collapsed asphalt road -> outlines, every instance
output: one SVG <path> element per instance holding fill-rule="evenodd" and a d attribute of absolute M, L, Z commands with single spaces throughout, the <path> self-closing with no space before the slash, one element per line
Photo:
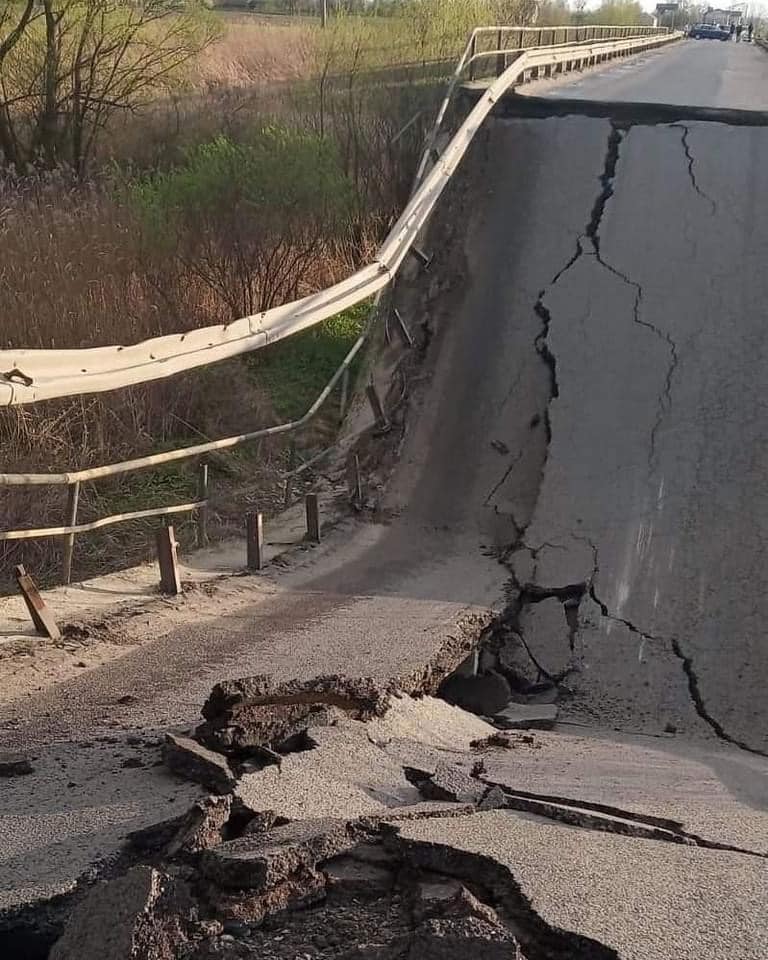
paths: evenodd
<path fill-rule="evenodd" d="M 548 892 L 526 955 L 537 960 L 556 948 L 546 930 L 564 927 L 578 939 L 579 956 L 693 958 L 708 944 L 712 956 L 765 957 L 764 906 L 753 891 L 765 877 L 764 850 L 754 839 L 766 831 L 766 707 L 760 695 L 766 664 L 761 644 L 766 503 L 762 488 L 766 428 L 761 396 L 767 358 L 763 326 L 765 227 L 757 204 L 765 193 L 764 130 L 703 123 L 645 126 L 575 116 L 565 119 L 496 121 L 481 138 L 456 189 L 471 201 L 454 207 L 454 239 L 419 283 L 428 296 L 431 340 L 405 425 L 399 461 L 375 522 L 349 525 L 328 539 L 312 565 L 275 578 L 273 591 L 230 613 L 225 596 L 212 599 L 212 619 L 170 633 L 91 673 L 3 710 L 5 746 L 33 750 L 35 773 L 12 780 L 0 799 L 5 835 L 2 869 L 5 907 L 72 889 L 78 875 L 96 860 L 115 858 L 127 833 L 190 806 L 190 785 L 153 766 L 162 727 L 193 724 L 214 680 L 263 672 L 285 679 L 339 672 L 394 681 L 418 693 L 455 666 L 497 613 L 498 659 L 482 659 L 519 678 L 518 697 L 558 696 L 561 718 L 591 727 L 603 743 L 610 728 L 662 738 L 633 765 L 649 782 L 647 792 L 620 791 L 605 779 L 606 760 L 589 755 L 568 794 L 557 785 L 564 758 L 520 790 L 539 754 L 495 780 L 520 795 L 456 837 L 456 847 L 501 862 L 532 904 Z M 362 815 L 373 790 L 387 795 L 386 808 L 414 800 L 399 776 L 384 782 L 367 780 L 377 754 L 360 754 L 351 789 L 320 769 L 321 788 L 281 793 L 279 779 L 294 764 L 342 760 L 346 748 L 326 742 L 249 778 L 253 806 L 293 820 Z M 593 878 L 585 858 L 624 880 L 624 902 L 632 902 L 643 879 L 643 916 L 627 919 L 601 888 L 581 909 L 570 909 Z M 674 838 L 627 833 L 626 822 L 650 815 Z M 718 941 L 707 940 L 715 905 L 692 911 L 707 889 L 718 891 Z M 487 892 L 507 934 L 526 944 L 504 903 Z M 702 878 L 669 907 L 669 890 L 689 874 Z M 418 841 L 450 846 L 448 822 Z M 673 744 L 678 752 L 679 785 L 661 758 Z M 407 950 L 435 933 L 408 927 Z M 687 795 L 699 796 L 694 824 L 684 823 Z M 214 949 L 234 950 L 213 927 Z M 415 766 L 411 745 L 395 764 Z M 573 840 L 574 816 L 590 841 Z M 317 797 L 344 804 L 318 812 Z M 634 739 L 621 744 L 623 757 L 640 747 Z M 545 829 L 531 816 L 563 821 Z M 441 749 L 467 750 L 460 737 Z"/>

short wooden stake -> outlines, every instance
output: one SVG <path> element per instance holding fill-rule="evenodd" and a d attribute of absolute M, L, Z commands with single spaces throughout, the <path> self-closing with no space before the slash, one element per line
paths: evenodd
<path fill-rule="evenodd" d="M 259 512 L 249 512 L 246 517 L 247 561 L 247 568 L 253 570 L 261 570 L 264 565 L 263 515 Z"/>
<path fill-rule="evenodd" d="M 398 324 L 398 328 L 402 339 L 406 346 L 411 347 L 413 346 L 414 341 L 409 329 L 400 312 L 396 307 L 393 312 Z"/>
<path fill-rule="evenodd" d="M 198 485 L 198 493 L 197 500 L 205 503 L 197 509 L 196 536 L 198 549 L 208 545 L 207 521 L 208 519 L 208 510 L 207 503 L 209 496 L 209 467 L 207 462 L 203 461 L 199 464 Z"/>
<path fill-rule="evenodd" d="M 306 494 L 305 502 L 307 531 L 307 539 L 311 542 L 320 543 L 321 539 L 318 497 L 317 494 Z"/>
<path fill-rule="evenodd" d="M 61 634 L 55 620 L 40 594 L 38 589 L 32 578 L 28 575 L 23 565 L 17 565 L 15 569 L 16 579 L 37 632 L 54 640 L 60 639 Z"/>
<path fill-rule="evenodd" d="M 389 430 L 391 425 L 387 417 L 375 386 L 371 381 L 366 388 L 366 392 L 376 423 L 377 429 L 382 432 Z"/>
<path fill-rule="evenodd" d="M 181 585 L 178 567 L 177 550 L 178 544 L 175 539 L 173 526 L 168 524 L 157 532 L 156 536 L 158 559 L 160 571 L 160 588 L 163 593 L 170 595 L 178 595 L 181 591 Z"/>

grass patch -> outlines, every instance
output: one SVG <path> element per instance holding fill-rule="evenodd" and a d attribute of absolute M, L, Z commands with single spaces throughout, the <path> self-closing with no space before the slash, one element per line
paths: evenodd
<path fill-rule="evenodd" d="M 273 345 L 250 358 L 249 362 L 253 376 L 268 391 L 275 411 L 281 420 L 293 420 L 304 414 L 330 379 L 362 331 L 370 308 L 369 301 L 350 308 L 312 328 L 286 340 Z"/>

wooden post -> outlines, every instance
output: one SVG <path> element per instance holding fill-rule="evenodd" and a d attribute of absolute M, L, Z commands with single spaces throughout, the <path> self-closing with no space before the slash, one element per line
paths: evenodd
<path fill-rule="evenodd" d="M 505 68 L 505 53 L 501 53 L 497 55 L 496 70 L 496 77 L 501 76 Z M 504 32 L 500 29 L 497 36 L 497 49 L 502 51 L 504 40 Z"/>
<path fill-rule="evenodd" d="M 16 580 L 37 632 L 54 640 L 60 639 L 60 632 L 55 620 L 40 594 L 38 589 L 32 578 L 27 573 L 24 566 L 20 564 L 16 566 L 15 571 Z"/>
<path fill-rule="evenodd" d="M 209 496 L 209 467 L 207 461 L 201 461 L 199 465 L 198 482 L 198 493 L 197 497 L 198 501 L 206 501 L 205 505 L 198 507 L 197 512 L 196 535 L 198 549 L 206 546 L 208 542 L 207 522 L 208 518 L 208 510 L 207 503 Z"/>
<path fill-rule="evenodd" d="M 178 567 L 177 549 L 178 545 L 175 539 L 173 525 L 167 524 L 157 532 L 156 536 L 158 559 L 160 571 L 160 588 L 163 593 L 171 595 L 178 595 L 181 591 L 181 585 Z"/>
<path fill-rule="evenodd" d="M 261 512 L 249 512 L 246 516 L 247 564 L 248 569 L 255 570 L 261 570 L 264 565 L 263 517 Z"/>
<path fill-rule="evenodd" d="M 305 503 L 307 531 L 307 539 L 312 542 L 320 544 L 321 538 L 318 497 L 317 494 L 306 494 Z"/>
<path fill-rule="evenodd" d="M 390 425 L 374 383 L 371 381 L 366 388 L 366 392 L 376 423 L 377 429 L 381 431 L 386 431 L 390 429 Z"/>
<path fill-rule="evenodd" d="M 75 538 L 75 532 L 65 535 L 62 562 L 62 580 L 64 585 L 69 585 L 71 581 L 72 562 Z M 79 480 L 68 485 L 68 495 L 65 525 L 71 527 L 76 525 L 77 519 L 80 485 Z"/>

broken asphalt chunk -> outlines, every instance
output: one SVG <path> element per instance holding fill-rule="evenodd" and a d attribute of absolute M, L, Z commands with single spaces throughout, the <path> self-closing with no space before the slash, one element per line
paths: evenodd
<path fill-rule="evenodd" d="M 505 709 L 500 711 L 493 716 L 493 722 L 506 729 L 551 729 L 557 721 L 558 709 L 555 704 L 524 704 L 510 703 Z"/>
<path fill-rule="evenodd" d="M 417 929 L 407 955 L 408 960 L 504 960 L 520 960 L 520 949 L 513 935 L 502 926 L 476 917 L 471 916 L 457 919 L 429 919 Z"/>
<path fill-rule="evenodd" d="M 137 866 L 110 882 L 97 884 L 73 912 L 62 936 L 53 947 L 49 955 L 49 960 L 152 960 L 175 960 L 187 941 L 188 920 L 192 905 L 184 886 L 159 871 L 147 866 Z"/>
<path fill-rule="evenodd" d="M 333 724 L 341 717 L 364 720 L 383 715 L 388 707 L 392 691 L 390 685 L 374 678 L 358 678 L 334 675 L 316 677 L 306 681 L 278 681 L 267 674 L 224 682 L 215 685 L 202 710 L 205 721 L 196 732 L 198 739 L 211 747 L 228 752 L 236 752 L 258 747 L 278 749 L 308 727 Z"/>
<path fill-rule="evenodd" d="M 261 834 L 245 836 L 222 844 L 203 855 L 202 871 L 209 880 L 225 888 L 253 889 L 261 891 L 281 883 L 303 872 L 311 874 L 320 863 L 350 849 L 355 843 L 353 832 L 346 820 L 315 819 L 293 822 Z"/>
<path fill-rule="evenodd" d="M 469 776 L 454 764 L 439 763 L 433 774 L 410 767 L 404 767 L 405 776 L 419 791 L 427 800 L 448 801 L 458 803 L 478 803 L 482 798 L 486 789 L 484 785 L 477 780 Z"/>
<path fill-rule="evenodd" d="M 167 733 L 163 747 L 163 759 L 170 770 L 183 777 L 201 785 L 215 793 L 222 794 L 230 793 L 235 784 L 235 777 L 225 757 L 186 737 Z"/>

